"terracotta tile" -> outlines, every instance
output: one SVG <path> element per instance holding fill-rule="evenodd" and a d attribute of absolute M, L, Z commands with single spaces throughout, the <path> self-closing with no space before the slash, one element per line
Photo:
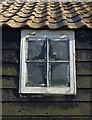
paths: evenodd
<path fill-rule="evenodd" d="M 60 28 L 64 27 L 71 28 L 75 29 L 78 28 L 85 26 L 85 27 L 92 28 L 92 2 L 64 2 L 66 3 L 58 2 L 41 2 L 43 3 L 35 2 L 24 2 L 20 1 L 18 2 L 14 1 L 16 2 L 2 2 L 0 5 L 2 8 L 2 10 L 0 10 L 0 25 L 6 25 L 10 26 L 14 28 L 17 28 L 22 27 L 26 25 L 32 28 L 41 28 L 46 26 L 52 29 Z"/>

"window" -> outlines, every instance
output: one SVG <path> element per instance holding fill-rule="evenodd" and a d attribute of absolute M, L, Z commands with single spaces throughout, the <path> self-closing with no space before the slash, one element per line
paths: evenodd
<path fill-rule="evenodd" d="M 72 31 L 68 31 L 56 30 L 52 31 L 48 30 L 38 30 L 34 32 L 35 31 L 29 30 L 23 30 L 21 33 L 21 39 L 20 58 L 20 87 L 19 92 L 22 93 L 49 94 L 75 94 L 76 92 L 76 85 L 75 66 L 75 45 L 74 32 Z"/>

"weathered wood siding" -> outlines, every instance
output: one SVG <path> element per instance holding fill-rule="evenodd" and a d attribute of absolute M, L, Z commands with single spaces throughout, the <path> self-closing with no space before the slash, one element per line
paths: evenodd
<path fill-rule="evenodd" d="M 90 109 L 91 101 L 92 87 L 91 89 L 92 71 L 92 30 L 85 29 L 83 30 L 77 30 L 75 31 L 76 43 L 76 65 L 77 85 L 77 95 L 73 96 L 57 96 L 33 95 L 25 95 L 21 97 L 18 93 L 19 81 L 19 65 L 20 57 L 19 59 L 20 45 L 20 30 L 16 29 L 3 29 L 3 39 L 2 46 L 3 50 L 2 51 L 2 59 L 3 63 L 2 74 L 3 74 L 2 79 L 3 87 L 2 91 L 2 95 L 3 99 L 2 98 L 3 106 L 3 118 L 4 120 L 8 118 L 13 120 L 17 118 L 18 119 L 29 119 L 29 118 L 37 120 L 38 119 L 42 120 L 51 119 L 59 119 L 61 120 L 61 118 L 66 119 L 64 120 L 71 118 L 74 120 L 80 119 L 80 118 L 84 120 L 84 118 L 88 120 L 91 116 Z"/>

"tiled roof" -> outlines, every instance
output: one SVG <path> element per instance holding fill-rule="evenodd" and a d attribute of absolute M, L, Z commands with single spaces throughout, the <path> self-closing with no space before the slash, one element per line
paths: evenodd
<path fill-rule="evenodd" d="M 42 2 L 44 3 L 38 2 L 18 2 L 14 1 L 16 2 L 4 2 L 0 3 L 0 25 L 7 25 L 14 28 L 18 28 L 26 26 L 28 26 L 31 28 L 41 28 L 46 26 L 50 28 L 51 29 L 61 28 L 63 27 L 77 29 L 75 28 L 85 27 L 92 28 L 92 2 L 64 2 L 66 3 L 60 2 Z"/>

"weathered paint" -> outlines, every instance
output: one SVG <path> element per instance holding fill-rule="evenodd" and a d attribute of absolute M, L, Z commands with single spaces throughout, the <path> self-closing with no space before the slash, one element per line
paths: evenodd
<path fill-rule="evenodd" d="M 58 102 L 60 103 L 56 102 L 27 102 L 21 103 L 23 102 L 12 103 L 12 102 L 7 104 L 7 102 L 5 103 L 3 103 L 3 115 L 20 115 L 18 116 L 23 115 L 21 116 L 28 115 L 34 115 L 34 116 L 38 115 L 42 115 L 42 116 L 46 115 L 50 116 L 48 115 L 62 115 L 60 116 L 65 115 L 67 116 L 72 115 L 90 115 L 90 103 L 84 102 L 80 103 L 82 102 L 76 103 L 78 102 L 73 103 L 75 102 L 60 102 L 62 103 Z"/>
<path fill-rule="evenodd" d="M 2 77 L 3 83 L 3 88 L 18 88 L 18 83 L 19 77 L 15 75 L 15 76 L 10 75 L 6 75 Z M 80 76 L 82 75 L 77 75 L 76 82 L 77 80 L 77 87 L 80 88 L 91 88 L 92 87 L 91 84 L 92 76 L 88 75 L 84 75 Z M 1 79 L 0 81 L 1 83 Z M 0 83 L 0 85 L 1 85 L 1 84 Z M 1 87 L 0 86 L 0 88 L 1 88 Z"/>
<path fill-rule="evenodd" d="M 77 102 L 75 101 L 79 102 L 80 100 L 80 102 L 85 101 L 90 102 L 91 100 L 91 96 L 90 95 L 92 91 L 92 90 L 88 89 L 87 90 L 85 89 L 81 90 L 83 89 L 78 89 L 77 91 L 77 95 L 73 96 L 69 96 L 65 95 L 67 96 L 63 95 L 65 96 L 55 95 L 50 96 L 52 95 L 44 96 L 46 95 L 42 96 L 44 95 L 34 95 L 36 96 L 32 95 L 30 97 L 30 94 L 24 95 L 22 97 L 18 95 L 18 89 L 14 88 L 9 89 L 11 88 L 5 88 L 7 89 L 3 89 L 2 92 L 3 97 L 2 101 L 5 102 L 27 102 L 25 101 L 30 102 L 55 102 L 53 101 L 62 102 L 66 102 L 64 101 L 70 102 L 74 101 Z"/>
<path fill-rule="evenodd" d="M 89 120 L 90 114 L 90 106 L 91 96 L 92 90 L 89 88 L 92 88 L 91 86 L 92 74 L 92 70 L 91 66 L 92 62 L 91 54 L 90 54 L 92 50 L 92 30 L 84 29 L 86 30 L 77 30 L 75 31 L 76 41 L 76 51 L 77 79 L 77 95 L 73 96 L 57 96 L 35 95 L 37 96 L 33 95 L 32 96 L 28 95 L 21 96 L 18 94 L 19 80 L 19 55 L 20 37 L 20 30 L 12 29 L 4 29 L 3 34 L 3 46 L 2 44 L 3 50 L 3 98 L 3 115 L 4 119 L 9 118 L 14 119 L 14 115 L 15 117 L 25 118 L 28 114 L 29 118 L 27 119 L 34 117 L 35 120 L 40 119 L 40 116 L 42 116 L 42 118 L 41 119 L 44 120 L 46 115 L 47 117 L 51 116 L 54 120 L 56 116 L 60 118 L 60 119 L 63 118 L 63 114 L 66 117 L 73 116 L 73 114 L 75 118 L 72 119 L 77 120 L 77 118 L 80 114 L 81 119 Z M 89 118 L 85 118 L 85 115 L 89 116 L 87 117 Z M 67 118 L 68 120 L 70 119 L 68 118 Z M 11 50 L 11 54 L 10 52 Z"/>

